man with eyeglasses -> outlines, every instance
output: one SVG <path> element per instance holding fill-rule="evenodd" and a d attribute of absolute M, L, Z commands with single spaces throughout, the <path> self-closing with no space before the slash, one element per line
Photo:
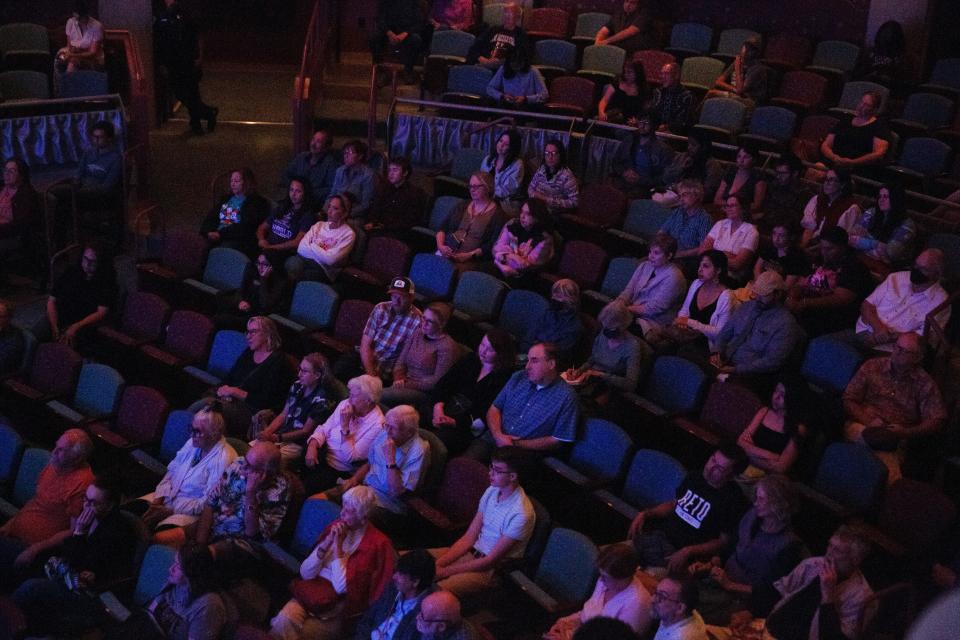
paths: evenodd
<path fill-rule="evenodd" d="M 615 185 L 631 198 L 648 198 L 654 187 L 663 186 L 663 173 L 673 160 L 674 152 L 656 136 L 658 121 L 656 114 L 650 110 L 639 113 L 634 132 L 623 141 L 616 154 L 612 167 L 615 179 Z"/>
<path fill-rule="evenodd" d="M 439 586 L 460 598 L 496 587 L 499 583 L 495 570 L 507 559 L 522 557 L 535 525 L 536 517 L 532 504 L 520 484 L 520 469 L 523 463 L 522 453 L 511 446 L 493 451 L 489 470 L 490 485 L 479 502 L 478 510 L 467 531 L 449 548 L 431 549 L 430 553 L 437 559 L 436 575 Z"/>
<path fill-rule="evenodd" d="M 867 360 L 850 381 L 843 394 L 844 409 L 848 419 L 845 429 L 846 440 L 865 443 L 873 448 L 876 456 L 888 467 L 888 482 L 892 483 L 901 477 L 901 466 L 907 463 L 911 472 L 936 469 L 938 457 L 934 437 L 944 426 L 948 414 L 938 387 L 930 375 L 921 366 L 923 355 L 923 339 L 915 333 L 909 332 L 899 334 L 890 356 Z"/>
<path fill-rule="evenodd" d="M 432 593 L 424 598 L 416 619 L 416 627 L 421 636 L 421 640 L 474 640 L 480 636 L 470 622 L 462 618 L 460 603 L 456 596 L 448 591 L 440 590 Z"/>
<path fill-rule="evenodd" d="M 699 593 L 697 584 L 690 577 L 666 577 L 658 583 L 652 597 L 652 609 L 654 616 L 660 620 L 660 624 L 653 640 L 707 640 L 708 636 L 704 622 L 696 608 L 699 602 Z"/>

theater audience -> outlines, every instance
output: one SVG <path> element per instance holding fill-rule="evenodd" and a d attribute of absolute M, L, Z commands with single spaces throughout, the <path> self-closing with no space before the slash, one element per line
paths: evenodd
<path fill-rule="evenodd" d="M 660 71 L 661 86 L 654 89 L 652 110 L 659 124 L 658 129 L 662 131 L 668 131 L 676 135 L 685 135 L 694 115 L 694 97 L 692 92 L 680 83 L 681 73 L 680 65 L 674 61 L 663 65 Z"/>
<path fill-rule="evenodd" d="M 452 308 L 448 303 L 436 302 L 428 305 L 422 313 L 420 325 L 406 342 L 394 366 L 391 385 L 383 390 L 382 403 L 390 407 L 399 404 L 420 404 L 428 399 L 428 393 L 445 374 L 449 371 L 461 354 L 461 348 L 446 331 L 446 326 L 452 313 Z"/>
<path fill-rule="evenodd" d="M 676 315 L 686 286 L 686 281 L 680 268 L 673 262 L 677 249 L 677 241 L 669 235 L 658 234 L 650 242 L 647 257 L 635 270 L 624 290 L 616 298 L 632 313 L 642 335 L 669 324 Z"/>
<path fill-rule="evenodd" d="M 553 138 L 547 141 L 544 147 L 543 158 L 540 166 L 532 178 L 528 188 L 528 197 L 545 202 L 551 214 L 556 215 L 565 211 L 574 209 L 578 206 L 579 198 L 579 181 L 567 164 L 567 154 L 565 145 L 559 139 Z"/>
<path fill-rule="evenodd" d="M 352 226 L 360 227 L 364 224 L 375 196 L 376 177 L 373 171 L 368 165 L 368 148 L 362 141 L 355 139 L 344 144 L 342 151 L 342 163 L 336 170 L 333 183 L 330 189 L 331 194 L 343 195 L 348 192 L 354 197 L 348 212 L 349 220 Z"/>
<path fill-rule="evenodd" d="M 852 216 L 840 219 L 837 224 L 848 231 L 850 246 L 864 256 L 879 261 L 887 266 L 901 266 L 913 253 L 912 249 L 918 232 L 917 226 L 906 210 L 905 191 L 902 185 L 886 183 L 878 189 L 876 205 L 861 212 L 859 216 L 851 220 Z"/>
<path fill-rule="evenodd" d="M 700 247 L 700 253 L 713 249 L 724 251 L 728 260 L 728 268 L 731 278 L 741 282 L 745 280 L 751 269 L 759 244 L 759 233 L 756 227 L 748 221 L 748 200 L 742 195 L 726 196 L 723 202 L 724 218 L 713 225 Z"/>
<path fill-rule="evenodd" d="M 347 622 L 353 617 L 367 610 L 386 589 L 394 573 L 395 553 L 390 540 L 367 519 L 376 502 L 373 490 L 364 486 L 355 486 L 344 493 L 339 517 L 324 528 L 312 550 L 301 564 L 298 578 L 290 583 L 291 597 L 271 621 L 271 636 L 280 640 L 331 638 L 343 637 Z"/>
<path fill-rule="evenodd" d="M 339 479 L 345 480 L 352 476 L 367 459 L 370 447 L 383 429 L 384 415 L 378 403 L 383 389 L 381 380 L 376 376 L 362 375 L 348 381 L 349 397 L 339 403 L 322 424 L 317 425 L 307 440 L 305 463 L 302 478 L 309 492 L 314 493 L 334 486 Z M 319 452 L 326 447 L 322 460 Z"/>
<path fill-rule="evenodd" d="M 806 248 L 826 229 L 837 226 L 841 219 L 856 219 L 860 213 L 860 207 L 855 198 L 849 195 L 850 183 L 850 174 L 844 171 L 831 169 L 826 172 L 820 193 L 811 198 L 804 209 L 801 224 L 803 231 L 801 242 L 801 246 Z"/>
<path fill-rule="evenodd" d="M 598 316 L 602 330 L 595 338 L 589 358 L 580 367 L 568 369 L 563 376 L 566 381 L 575 386 L 581 397 L 590 397 L 602 404 L 609 398 L 609 394 L 614 391 L 631 392 L 637 388 L 644 360 L 650 356 L 650 350 L 646 344 L 628 331 L 633 321 L 633 315 L 628 307 L 616 298 L 602 309 Z"/>
<path fill-rule="evenodd" d="M 513 286 L 530 285 L 538 272 L 550 262 L 554 256 L 554 240 L 552 232 L 552 219 L 545 202 L 531 197 L 522 204 L 518 218 L 511 220 L 503 226 L 499 236 L 493 248 L 494 265 L 505 280 Z"/>
<path fill-rule="evenodd" d="M 628 535 L 632 540 L 641 564 L 647 573 L 662 578 L 666 573 L 686 571 L 690 563 L 699 558 L 709 558 L 724 549 L 733 538 L 738 523 L 745 509 L 743 497 L 733 478 L 747 466 L 747 458 L 739 446 L 726 444 L 716 449 L 704 465 L 702 472 L 689 472 L 676 491 L 676 499 L 640 511 L 630 524 Z"/>
<path fill-rule="evenodd" d="M 496 448 L 510 446 L 537 453 L 559 449 L 562 445 L 575 440 L 578 415 L 578 404 L 576 393 L 559 375 L 559 352 L 556 346 L 548 343 L 537 343 L 529 349 L 525 370 L 514 373 L 495 399 L 486 416 L 487 431 L 470 444 L 465 455 L 486 462 Z"/>
<path fill-rule="evenodd" d="M 759 155 L 759 149 L 751 145 L 741 145 L 737 152 L 735 166 L 730 168 L 723 177 L 715 193 L 714 204 L 718 206 L 724 205 L 731 196 L 740 196 L 749 206 L 750 217 L 745 216 L 743 220 L 750 221 L 753 215 L 764 210 L 764 205 L 768 186 L 766 177 L 755 165 Z"/>
<path fill-rule="evenodd" d="M 628 56 L 634 51 L 657 48 L 657 37 L 654 25 L 652 13 L 648 5 L 640 6 L 640 0 L 624 0 L 621 7 L 616 9 L 610 21 L 597 32 L 594 42 L 595 45 L 615 45 L 627 52 Z"/>
<path fill-rule="evenodd" d="M 570 640 L 583 623 L 600 616 L 616 619 L 626 623 L 636 634 L 644 635 L 652 620 L 651 597 L 636 574 L 637 558 L 632 548 L 627 544 L 609 545 L 601 550 L 596 561 L 599 578 L 592 594 L 580 611 L 559 618 L 543 636 L 544 640 Z"/>
<path fill-rule="evenodd" d="M 428 204 L 428 196 L 423 190 L 410 181 L 411 167 L 408 159 L 404 157 L 390 158 L 387 167 L 387 182 L 378 191 L 363 229 L 368 232 L 382 232 L 397 236 L 403 239 L 407 238 L 412 227 L 423 224 Z"/>
<path fill-rule="evenodd" d="M 624 140 L 618 149 L 612 165 L 615 185 L 627 194 L 627 198 L 640 198 L 649 197 L 652 189 L 664 186 L 664 172 L 671 164 L 675 155 L 671 148 L 655 135 L 658 124 L 654 112 L 647 110 L 638 115 L 634 131 Z"/>
<path fill-rule="evenodd" d="M 870 90 L 864 93 L 855 109 L 855 114 L 849 122 L 840 124 L 835 130 L 826 136 L 820 147 L 820 151 L 828 166 L 838 169 L 863 171 L 881 164 L 889 148 L 888 132 L 884 123 L 878 117 L 883 97 L 878 92 Z"/>
<path fill-rule="evenodd" d="M 947 294 L 939 282 L 944 270 L 945 256 L 939 249 L 927 249 L 919 254 L 910 270 L 891 273 L 863 302 L 856 325 L 857 342 L 869 348 L 889 350 L 899 334 L 909 332 L 924 335 L 926 316 L 947 299 Z M 952 310 L 947 306 L 935 319 L 944 328 Z"/>
<path fill-rule="evenodd" d="M 470 200 L 457 205 L 442 227 L 436 234 L 437 255 L 445 257 L 458 265 L 460 269 L 469 269 L 477 266 L 479 262 L 492 258 L 492 249 L 504 222 L 503 213 L 494 198 L 494 179 L 488 172 L 478 171 L 471 174 L 468 183 L 470 194 Z"/>
<path fill-rule="evenodd" d="M 507 560 L 521 558 L 534 529 L 536 518 L 533 506 L 520 484 L 524 455 L 513 447 L 503 447 L 492 452 L 489 471 L 490 486 L 481 497 L 477 512 L 467 530 L 451 547 L 429 550 L 436 560 L 437 586 L 450 592 L 461 598 L 496 588 L 501 582 L 496 570 Z"/>
<path fill-rule="evenodd" d="M 544 79 L 539 70 L 531 66 L 529 56 L 520 50 L 514 49 L 509 55 L 505 63 L 498 68 L 489 82 L 486 89 L 487 95 L 503 108 L 531 109 L 547 102 L 549 95 Z"/>
<path fill-rule="evenodd" d="M 489 25 L 478 35 L 467 56 L 467 64 L 478 64 L 491 70 L 495 70 L 502 66 L 514 51 L 518 50 L 529 57 L 531 49 L 531 44 L 525 30 L 520 26 L 521 12 L 520 6 L 513 1 L 502 6 L 502 25 Z"/>
<path fill-rule="evenodd" d="M 620 124 L 635 125 L 637 116 L 648 106 L 649 97 L 647 84 L 642 63 L 626 58 L 620 76 L 605 86 L 597 108 L 597 119 Z"/>
<path fill-rule="evenodd" d="M 930 375 L 921 366 L 923 355 L 923 340 L 914 332 L 900 333 L 890 355 L 865 361 L 844 390 L 843 401 L 848 420 L 844 433 L 848 440 L 867 444 L 888 469 L 888 482 L 892 483 L 900 478 L 904 464 L 912 464 L 914 469 L 923 469 L 924 463 L 936 465 L 936 444 L 931 437 L 943 428 L 947 417 L 946 409 L 938 387 Z"/>
<path fill-rule="evenodd" d="M 55 282 L 46 303 L 46 325 L 38 337 L 51 339 L 75 348 L 85 346 L 92 338 L 96 327 L 106 319 L 110 308 L 114 306 L 116 293 L 111 259 L 102 247 L 88 243 L 83 245 L 79 264 L 68 269 Z"/>
<path fill-rule="evenodd" d="M 802 277 L 806 277 L 811 271 L 810 261 L 806 253 L 797 244 L 800 227 L 795 224 L 777 223 L 772 227 L 770 244 L 761 246 L 758 257 L 753 268 L 753 277 L 754 281 L 762 273 L 768 270 L 776 271 L 783 277 L 788 290 L 792 289 Z"/>
<path fill-rule="evenodd" d="M 326 205 L 326 219 L 313 224 L 299 242 L 296 256 L 290 258 L 286 264 L 288 273 L 294 281 L 307 277 L 319 279 L 329 282 L 335 282 L 349 258 L 357 237 L 356 231 L 347 221 L 353 211 L 352 204 L 348 194 L 338 194 L 329 198 Z"/>
<path fill-rule="evenodd" d="M 808 336 L 812 337 L 842 330 L 852 325 L 859 313 L 862 301 L 869 295 L 874 285 L 870 272 L 849 247 L 847 233 L 840 225 L 826 230 L 821 234 L 818 246 L 820 257 L 815 263 L 811 274 L 798 279 L 788 293 L 787 306 L 794 314 Z"/>
<path fill-rule="evenodd" d="M 751 462 L 739 480 L 748 484 L 767 474 L 788 474 L 799 457 L 803 442 L 808 432 L 803 422 L 803 416 L 808 414 L 805 406 L 806 396 L 800 383 L 781 377 L 776 383 L 768 406 L 761 407 L 738 438 L 737 443 L 746 453 Z"/>
<path fill-rule="evenodd" d="M 523 199 L 522 187 L 525 173 L 524 161 L 521 155 L 521 139 L 519 133 L 513 129 L 508 129 L 498 136 L 492 153 L 484 158 L 479 169 L 492 175 L 494 179 L 494 198 L 505 212 L 516 212 L 519 201 Z"/>
<path fill-rule="evenodd" d="M 391 638 L 395 640 L 420 640 L 417 619 L 421 616 L 421 609 L 424 599 L 434 591 L 433 583 L 435 575 L 434 558 L 424 549 L 416 549 L 399 557 L 396 563 L 392 579 L 375 602 L 366 611 L 357 625 L 355 640 L 366 640 L 374 638 Z"/>
<path fill-rule="evenodd" d="M 448 373 L 441 378 L 432 390 L 432 424 L 451 457 L 461 454 L 478 434 L 486 428 L 485 419 L 490 406 L 514 371 L 516 360 L 516 346 L 513 338 L 505 331 L 496 327 L 490 329 L 481 340 L 475 352 L 469 352 L 455 363 Z"/>
<path fill-rule="evenodd" d="M 285 169 L 281 179 L 286 186 L 293 179 L 297 177 L 305 178 L 309 185 L 310 200 L 318 205 L 324 203 L 330 194 L 334 179 L 335 172 L 340 164 L 340 160 L 336 151 L 333 147 L 334 140 L 332 134 L 324 129 L 317 129 L 310 138 L 309 149 L 296 155 Z"/>
<path fill-rule="evenodd" d="M 527 351 L 537 342 L 549 342 L 558 348 L 562 359 L 567 360 L 571 356 L 583 333 L 584 329 L 579 310 L 580 300 L 580 288 L 573 280 L 564 278 L 556 281 L 552 286 L 549 306 L 535 322 L 529 326 L 525 336 L 520 337 L 519 344 L 521 352 Z"/>
<path fill-rule="evenodd" d="M 309 192 L 306 178 L 295 176 L 289 180 L 288 196 L 276 205 L 270 215 L 257 227 L 256 234 L 258 250 L 268 256 L 273 264 L 280 265 L 289 258 L 295 255 L 302 239 L 315 222 L 314 204 Z"/>
<path fill-rule="evenodd" d="M 270 213 L 270 207 L 268 201 L 257 193 L 255 176 L 249 168 L 244 167 L 231 171 L 229 181 L 229 192 L 221 198 L 220 203 L 209 211 L 201 224 L 200 231 L 213 246 L 221 246 L 238 250 L 248 255 L 254 255 L 258 246 L 257 230 Z"/>

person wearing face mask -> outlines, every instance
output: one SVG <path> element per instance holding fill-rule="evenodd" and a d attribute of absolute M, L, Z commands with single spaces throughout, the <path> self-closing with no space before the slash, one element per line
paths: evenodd
<path fill-rule="evenodd" d="M 579 341 L 584 329 L 579 311 L 580 299 L 580 290 L 575 281 L 568 279 L 559 279 L 552 285 L 549 306 L 535 323 L 530 326 L 526 334 L 519 340 L 521 352 L 526 352 L 537 342 L 549 342 L 555 344 L 566 361 Z"/>
<path fill-rule="evenodd" d="M 603 308 L 598 317 L 602 329 L 594 341 L 590 356 L 580 367 L 568 369 L 563 375 L 566 381 L 576 386 L 581 397 L 591 397 L 601 405 L 606 403 L 612 391 L 633 392 L 637 387 L 644 360 L 651 355 L 649 347 L 642 341 L 628 331 L 634 316 L 622 301 L 615 299 Z"/>
<path fill-rule="evenodd" d="M 900 333 L 912 332 L 923 336 L 927 315 L 947 299 L 948 295 L 939 282 L 944 270 L 945 256 L 939 249 L 927 249 L 920 253 L 910 270 L 891 273 L 862 303 L 855 330 L 857 342 L 868 348 L 889 350 Z M 946 327 L 951 311 L 949 306 L 935 318 L 941 327 Z"/>
<path fill-rule="evenodd" d="M 849 419 L 844 430 L 847 440 L 867 443 L 888 468 L 888 480 L 891 484 L 901 477 L 901 467 L 909 460 L 912 469 L 936 468 L 937 453 L 931 449 L 934 445 L 930 437 L 942 430 L 947 416 L 946 409 L 936 383 L 921 366 L 924 342 L 915 332 L 900 333 L 889 356 L 867 360 L 850 381 L 843 394 L 844 409 Z M 930 465 L 916 464 L 929 461 Z"/>
<path fill-rule="evenodd" d="M 675 317 L 686 288 L 686 281 L 680 268 L 672 261 L 677 251 L 677 241 L 669 235 L 657 234 L 650 242 L 648 257 L 638 266 L 627 285 L 617 298 L 633 315 L 642 335 L 667 324 Z"/>

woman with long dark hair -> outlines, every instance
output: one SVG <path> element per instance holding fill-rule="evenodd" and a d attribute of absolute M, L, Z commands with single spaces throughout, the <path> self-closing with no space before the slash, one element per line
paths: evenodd
<path fill-rule="evenodd" d="M 487 95 L 503 106 L 521 109 L 529 109 L 530 105 L 539 105 L 544 103 L 548 100 L 549 94 L 543 77 L 536 68 L 531 67 L 528 57 L 523 49 L 515 48 L 505 63 L 498 69 L 487 85 Z"/>
<path fill-rule="evenodd" d="M 643 65 L 640 61 L 633 60 L 628 58 L 624 63 L 621 75 L 612 82 L 604 87 L 604 92 L 598 104 L 598 120 L 633 126 L 637 117 L 647 105 L 650 98 Z"/>
<path fill-rule="evenodd" d="M 497 138 L 493 151 L 481 163 L 481 170 L 490 173 L 494 179 L 494 198 L 505 211 L 516 212 L 518 202 L 522 197 L 522 185 L 524 178 L 524 163 L 521 154 L 521 140 L 517 131 L 512 129 L 504 132 Z"/>
<path fill-rule="evenodd" d="M 505 224 L 493 249 L 494 263 L 499 272 L 510 282 L 516 285 L 526 281 L 541 268 L 548 264 L 554 255 L 554 243 L 552 233 L 552 219 L 544 202 L 536 199 L 527 199 L 521 208 L 519 217 Z"/>
<path fill-rule="evenodd" d="M 910 259 L 918 229 L 906 210 L 905 191 L 900 183 L 885 183 L 878 191 L 876 204 L 864 211 L 851 222 L 852 215 L 840 219 L 838 225 L 847 229 L 851 247 L 869 257 L 880 261 L 888 265 L 898 265 Z"/>
<path fill-rule="evenodd" d="M 276 205 L 268 218 L 259 225 L 256 232 L 258 248 L 269 256 L 274 265 L 278 265 L 284 260 L 296 254 L 300 242 L 306 233 L 316 221 L 315 216 L 316 206 L 313 201 L 309 182 L 304 177 L 294 177 L 290 180 L 287 196 Z"/>
<path fill-rule="evenodd" d="M 211 553 L 207 547 L 191 543 L 181 548 L 169 570 L 167 586 L 147 605 L 147 611 L 151 613 L 159 628 L 169 640 L 191 640 L 220 637 L 227 622 L 227 610 L 222 599 L 217 591 L 220 587 L 219 577 Z"/>
<path fill-rule="evenodd" d="M 565 146 L 559 139 L 554 138 L 547 141 L 544 147 L 542 163 L 532 179 L 528 187 L 528 194 L 530 198 L 534 198 L 545 202 L 551 214 L 555 214 L 568 210 L 574 209 L 578 206 L 579 186 L 577 178 L 567 164 L 567 154 Z"/>
<path fill-rule="evenodd" d="M 738 438 L 738 444 L 747 454 L 751 464 L 744 473 L 742 477 L 755 480 L 768 473 L 787 474 L 799 456 L 802 442 L 807 432 L 803 422 L 802 411 L 804 398 L 802 385 L 792 380 L 781 379 L 774 388 L 769 405 L 758 410 L 751 422 Z"/>

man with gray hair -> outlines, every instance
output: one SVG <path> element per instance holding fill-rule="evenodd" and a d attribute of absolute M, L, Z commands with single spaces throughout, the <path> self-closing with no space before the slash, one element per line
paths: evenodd
<path fill-rule="evenodd" d="M 71 519 L 78 517 L 83 509 L 85 491 L 95 478 L 87 461 L 93 450 L 93 444 L 85 432 L 79 429 L 70 429 L 63 433 L 57 441 L 48 463 L 40 473 L 33 498 L 20 509 L 15 516 L 0 528 L 0 582 L 11 584 L 16 581 L 14 569 L 18 572 L 27 570 L 48 551 L 56 548 L 72 535 Z"/>
<path fill-rule="evenodd" d="M 370 518 L 378 528 L 388 533 L 394 533 L 406 526 L 408 509 L 400 497 L 417 489 L 428 468 L 430 451 L 429 443 L 418 435 L 419 413 L 410 405 L 397 405 L 385 414 L 385 427 L 370 446 L 368 461 L 338 487 L 322 493 L 318 497 L 339 501 L 344 492 L 355 486 L 362 484 L 374 489 L 377 504 Z"/>

